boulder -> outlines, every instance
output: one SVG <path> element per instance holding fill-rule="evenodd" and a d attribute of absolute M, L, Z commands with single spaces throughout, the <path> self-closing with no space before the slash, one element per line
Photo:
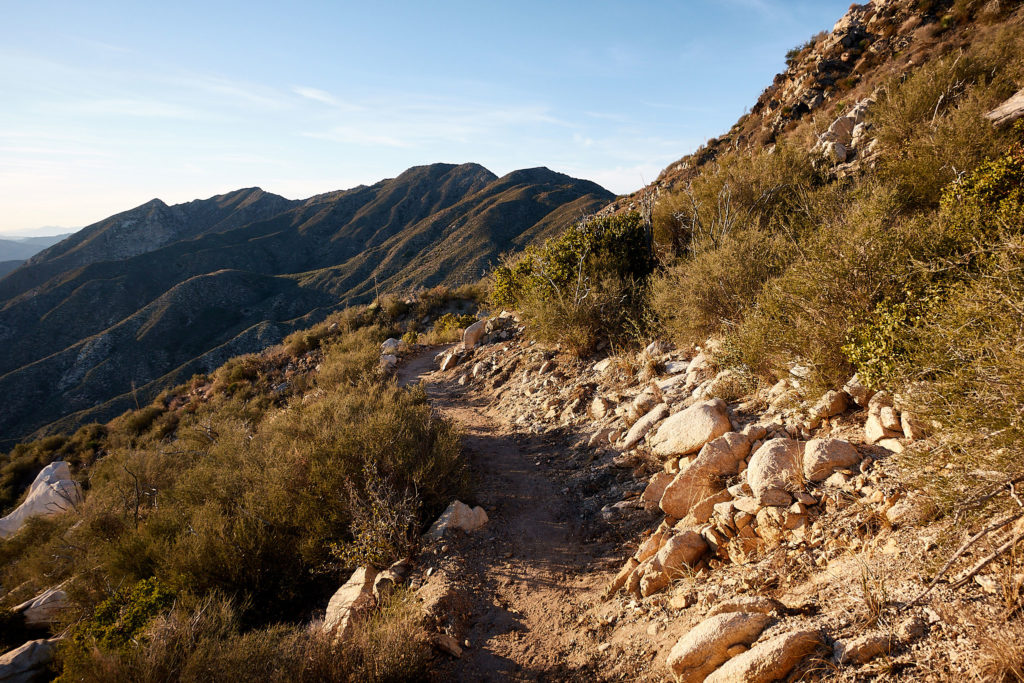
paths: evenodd
<path fill-rule="evenodd" d="M 874 445 L 884 439 L 893 438 L 897 438 L 903 436 L 903 432 L 885 428 L 882 423 L 880 416 L 875 413 L 869 413 L 868 417 L 865 423 L 865 442 L 870 445 Z"/>
<path fill-rule="evenodd" d="M 441 538 L 452 530 L 457 529 L 470 533 L 480 528 L 488 522 L 488 516 L 482 507 L 471 508 L 460 501 L 454 500 L 435 522 L 424 536 L 429 539 L 436 540 Z"/>
<path fill-rule="evenodd" d="M 67 593 L 63 590 L 62 585 L 53 587 L 33 598 L 12 608 L 13 612 L 22 614 L 26 625 L 30 627 L 43 627 L 50 626 L 67 606 L 68 602 Z"/>
<path fill-rule="evenodd" d="M 708 549 L 707 544 L 699 534 L 692 530 L 686 530 L 674 535 L 666 541 L 645 569 L 640 581 L 641 596 L 647 597 L 661 590 L 686 569 L 694 567 Z"/>
<path fill-rule="evenodd" d="M 701 683 L 716 669 L 730 658 L 729 649 L 737 645 L 748 646 L 754 642 L 771 620 L 766 614 L 733 612 L 716 615 L 705 620 L 692 629 L 675 644 L 668 657 L 667 663 L 678 683 Z"/>
<path fill-rule="evenodd" d="M 890 636 L 882 633 L 871 633 L 856 638 L 844 640 L 836 640 L 833 647 L 834 660 L 840 664 L 863 664 L 880 655 L 889 652 L 892 644 Z"/>
<path fill-rule="evenodd" d="M 834 121 L 828 129 L 828 133 L 832 134 L 834 140 L 847 147 L 851 144 L 854 128 L 856 124 L 855 118 L 850 116 L 841 116 Z"/>
<path fill-rule="evenodd" d="M 654 454 L 664 457 L 682 456 L 699 451 L 706 443 L 730 431 L 731 425 L 724 400 L 715 399 L 693 405 L 667 418 L 650 440 Z"/>
<path fill-rule="evenodd" d="M 731 500 L 732 496 L 728 490 L 723 489 L 706 497 L 691 507 L 687 513 L 686 520 L 696 525 L 706 523 L 711 517 L 714 511 L 716 505 L 726 502 Z"/>
<path fill-rule="evenodd" d="M 782 634 L 758 644 L 747 651 L 731 659 L 705 679 L 706 683 L 766 683 L 784 678 L 806 657 L 814 651 L 822 642 L 820 633 L 815 630 L 805 629 Z"/>
<path fill-rule="evenodd" d="M 836 391 L 832 390 L 827 392 L 821 397 L 812 410 L 813 416 L 819 418 L 826 418 L 838 415 L 845 411 L 847 407 L 847 395 L 843 392 Z"/>
<path fill-rule="evenodd" d="M 381 353 L 384 355 L 397 353 L 401 347 L 402 341 L 396 338 L 390 338 L 381 343 Z"/>
<path fill-rule="evenodd" d="M 62 461 L 56 461 L 43 468 L 32 482 L 25 499 L 16 509 L 0 520 L 0 538 L 8 538 L 18 531 L 29 518 L 57 515 L 75 508 L 83 500 L 80 486 L 72 479 L 67 463 Z"/>
<path fill-rule="evenodd" d="M 589 411 L 592 418 L 598 420 L 606 416 L 612 407 L 612 403 L 604 397 L 595 396 L 590 404 Z"/>
<path fill-rule="evenodd" d="M 985 115 L 994 125 L 998 126 L 1012 122 L 1024 116 L 1024 88 L 1016 93 L 997 107 L 989 112 Z"/>
<path fill-rule="evenodd" d="M 398 360 L 397 356 L 390 354 L 386 354 L 381 356 L 380 363 L 382 368 L 386 370 L 390 370 L 397 366 Z"/>
<path fill-rule="evenodd" d="M 374 581 L 378 573 L 373 567 L 360 567 L 350 577 L 348 581 L 339 588 L 329 601 L 323 625 L 324 632 L 332 635 L 339 640 L 346 638 L 355 624 L 367 613 L 374 608 L 376 601 L 373 594 Z"/>
<path fill-rule="evenodd" d="M 900 416 L 902 429 L 904 438 L 913 441 L 919 440 L 928 436 L 929 432 L 929 425 L 922 420 L 918 419 L 914 414 L 908 411 L 903 411 Z"/>
<path fill-rule="evenodd" d="M 463 334 L 463 347 L 467 350 L 474 348 L 480 342 L 486 331 L 486 320 L 480 320 L 466 327 Z"/>
<path fill-rule="evenodd" d="M 860 456 L 853 444 L 837 439 L 813 439 L 808 441 L 804 449 L 803 460 L 803 472 L 807 480 L 815 482 L 827 479 L 834 470 L 851 467 L 860 461 Z"/>
<path fill-rule="evenodd" d="M 378 573 L 374 579 L 373 584 L 373 595 L 378 604 L 392 595 L 396 588 L 403 583 L 411 570 L 411 566 L 405 560 L 401 560 L 394 563 L 387 569 Z"/>
<path fill-rule="evenodd" d="M 27 683 L 38 680 L 49 680 L 52 674 L 48 674 L 48 666 L 54 656 L 56 645 L 60 638 L 32 640 L 0 656 L 0 683 Z"/>
<path fill-rule="evenodd" d="M 651 429 L 669 415 L 669 408 L 667 404 L 661 403 L 656 406 L 649 412 L 635 422 L 626 435 L 621 445 L 622 450 L 629 450 L 636 446 Z"/>
<path fill-rule="evenodd" d="M 752 490 L 754 498 L 762 505 L 788 505 L 790 498 L 788 492 L 803 490 L 803 444 L 792 439 L 776 438 L 765 442 L 751 457 L 746 473 L 747 481 Z"/>
<path fill-rule="evenodd" d="M 443 355 L 439 363 L 440 371 L 447 371 L 455 367 L 460 362 L 460 355 L 454 350 Z"/>
<path fill-rule="evenodd" d="M 684 467 L 667 487 L 660 503 L 662 510 L 673 517 L 681 518 L 685 517 L 693 505 L 723 489 L 722 478 L 736 474 L 741 463 L 750 450 L 750 439 L 746 435 L 736 432 L 727 432 L 705 444 L 694 460 Z"/>

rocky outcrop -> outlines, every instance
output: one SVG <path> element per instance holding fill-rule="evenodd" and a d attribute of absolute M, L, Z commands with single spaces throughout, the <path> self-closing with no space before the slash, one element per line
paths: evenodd
<path fill-rule="evenodd" d="M 360 567 L 350 577 L 348 581 L 339 588 L 329 601 L 323 624 L 323 631 L 338 640 L 343 640 L 349 635 L 358 621 L 371 611 L 377 603 L 374 594 L 374 581 L 378 572 L 372 567 Z"/>
<path fill-rule="evenodd" d="M 22 614 L 27 627 L 47 627 L 53 624 L 59 615 L 68 606 L 68 598 L 62 584 L 45 591 L 33 598 L 12 608 L 12 612 Z"/>
<path fill-rule="evenodd" d="M 82 500 L 82 493 L 80 487 L 72 478 L 67 462 L 57 461 L 43 468 L 29 487 L 26 498 L 16 509 L 0 520 L 0 538 L 8 538 L 17 532 L 29 518 L 57 515 L 73 510 Z"/>
<path fill-rule="evenodd" d="M 36 681 L 48 680 L 51 675 L 48 671 L 48 667 L 54 656 L 58 638 L 29 641 L 21 646 L 0 656 L 0 683 L 32 683 Z"/>

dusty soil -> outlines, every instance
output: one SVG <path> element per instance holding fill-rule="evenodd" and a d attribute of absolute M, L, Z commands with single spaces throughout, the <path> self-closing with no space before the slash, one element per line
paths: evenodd
<path fill-rule="evenodd" d="M 459 638 L 470 643 L 461 658 L 439 661 L 438 679 L 475 681 L 605 679 L 615 677 L 601 655 L 598 642 L 587 636 L 579 624 L 588 620 L 587 612 L 600 608 L 600 593 L 614 572 L 611 567 L 618 563 L 613 544 L 596 539 L 602 534 L 583 521 L 563 479 L 558 444 L 512 430 L 489 409 L 490 396 L 469 391 L 432 373 L 434 357 L 442 348 L 435 346 L 407 359 L 397 371 L 400 384 L 422 381 L 435 409 L 461 426 L 474 477 L 474 499 L 466 503 L 482 505 L 491 519 L 486 527 L 473 535 L 455 537 L 424 555 L 424 565 L 433 562 L 444 569 L 467 599 L 467 618 Z"/>

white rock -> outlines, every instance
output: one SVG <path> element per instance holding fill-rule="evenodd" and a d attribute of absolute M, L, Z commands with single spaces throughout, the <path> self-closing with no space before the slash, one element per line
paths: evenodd
<path fill-rule="evenodd" d="M 82 494 L 79 485 L 71 479 L 70 471 L 66 462 L 58 461 L 46 466 L 36 477 L 30 486 L 24 502 L 8 515 L 0 519 L 0 538 L 8 538 L 18 531 L 29 518 L 57 515 L 73 509 L 82 501 Z"/>
<path fill-rule="evenodd" d="M 387 370 L 393 368 L 397 366 L 398 360 L 397 356 L 390 354 L 386 354 L 381 356 L 380 363 L 381 363 L 381 367 Z"/>
<path fill-rule="evenodd" d="M 46 674 L 46 670 L 54 655 L 56 645 L 60 638 L 28 641 L 19 647 L 0 656 L 0 682 L 7 683 L 28 683 L 32 681 L 50 679 Z"/>
<path fill-rule="evenodd" d="M 664 365 L 666 374 L 675 375 L 685 372 L 688 368 L 690 362 L 684 361 L 670 361 Z"/>
<path fill-rule="evenodd" d="M 777 438 L 765 442 L 751 457 L 746 473 L 747 481 L 759 503 L 763 505 L 771 505 L 788 504 L 789 497 L 788 492 L 803 490 L 803 443 L 791 439 Z"/>
<path fill-rule="evenodd" d="M 650 440 L 653 452 L 662 457 L 680 456 L 699 451 L 705 444 L 731 430 L 731 423 L 728 416 L 725 402 L 720 399 L 715 399 L 691 406 L 667 418 Z"/>
<path fill-rule="evenodd" d="M 486 328 L 486 320 L 480 320 L 468 326 L 463 333 L 463 345 L 466 350 L 474 348 L 485 334 Z"/>
<path fill-rule="evenodd" d="M 989 112 L 985 115 L 994 125 L 1000 125 L 1012 122 L 1024 116 L 1024 88 L 994 109 Z"/>
<path fill-rule="evenodd" d="M 608 370 L 611 366 L 613 362 L 611 358 L 606 358 L 594 364 L 593 369 L 596 373 L 602 373 Z"/>
<path fill-rule="evenodd" d="M 864 408 L 868 407 L 869 402 L 875 392 L 870 389 L 860 381 L 859 375 L 855 374 L 844 386 L 843 389 L 854 401 L 858 405 Z"/>
<path fill-rule="evenodd" d="M 649 412 L 634 423 L 625 437 L 621 445 L 622 450 L 630 450 L 656 425 L 668 416 L 669 412 L 668 405 L 661 403 L 656 406 Z"/>
<path fill-rule="evenodd" d="M 808 481 L 822 481 L 828 478 L 834 470 L 851 467 L 860 461 L 860 456 L 855 447 L 846 441 L 835 439 L 813 439 L 808 441 L 804 449 L 803 460 L 803 469 L 804 475 Z"/>
<path fill-rule="evenodd" d="M 329 601 L 322 630 L 340 640 L 346 638 L 360 618 L 373 609 L 376 603 L 373 592 L 374 581 L 378 573 L 373 567 L 360 567 L 350 577 L 348 581 L 339 588 Z"/>
<path fill-rule="evenodd" d="M 402 343 L 398 338 L 390 338 L 381 343 L 381 354 L 395 354 L 400 350 Z"/>
<path fill-rule="evenodd" d="M 482 507 L 472 508 L 457 500 L 452 502 L 442 515 L 437 519 L 425 536 L 430 539 L 440 539 L 452 529 L 459 529 L 467 533 L 471 533 L 485 525 L 488 520 L 488 516 Z"/>
<path fill-rule="evenodd" d="M 30 627 L 39 627 L 51 625 L 59 614 L 67 607 L 68 603 L 67 593 L 63 590 L 62 585 L 53 587 L 31 599 L 12 608 L 12 612 L 23 614 L 26 625 Z"/>

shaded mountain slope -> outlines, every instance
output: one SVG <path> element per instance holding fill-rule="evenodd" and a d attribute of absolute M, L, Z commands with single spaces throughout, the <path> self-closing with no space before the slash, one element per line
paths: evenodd
<path fill-rule="evenodd" d="M 157 200 L 92 225 L 43 252 L 0 281 L 0 341 L 8 351 L 0 360 L 0 389 L 8 398 L 0 409 L 0 441 L 17 438 L 66 416 L 82 413 L 93 419 L 106 419 L 163 387 L 219 365 L 228 357 L 276 343 L 300 320 L 307 326 L 338 306 L 369 299 L 374 293 L 477 280 L 485 266 L 503 252 L 552 234 L 579 216 L 599 209 L 614 197 L 600 186 L 542 169 L 519 170 L 500 179 L 478 164 L 436 164 L 412 168 L 394 179 L 294 202 L 253 188 L 170 207 Z"/>

